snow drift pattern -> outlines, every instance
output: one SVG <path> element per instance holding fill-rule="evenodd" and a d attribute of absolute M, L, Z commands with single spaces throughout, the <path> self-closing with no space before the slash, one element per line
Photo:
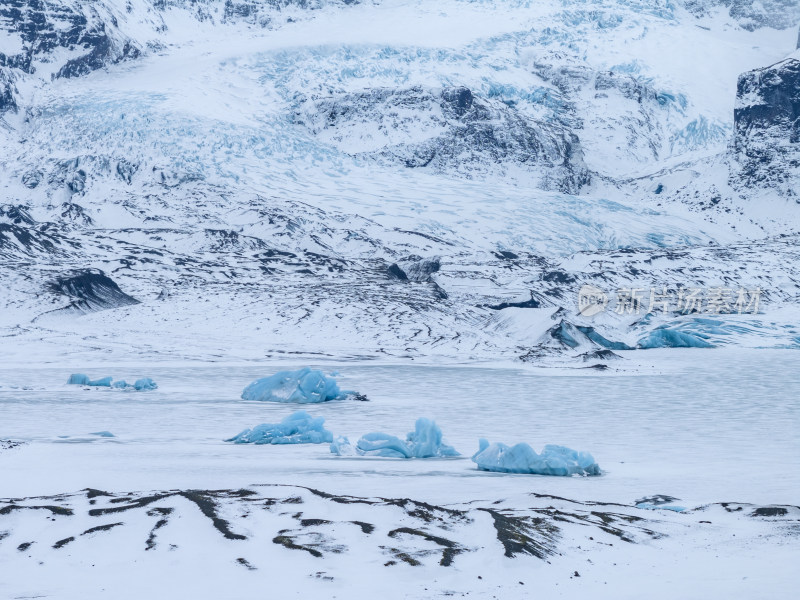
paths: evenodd
<path fill-rule="evenodd" d="M 550 475 L 557 476 L 586 475 L 600 475 L 600 469 L 591 454 L 556 445 L 546 445 L 541 454 L 537 454 L 528 444 L 521 443 L 511 447 L 501 443 L 490 443 L 485 439 L 481 439 L 479 443 L 479 451 L 471 457 L 481 470 L 509 473 Z"/>
<path fill-rule="evenodd" d="M 324 428 L 324 417 L 313 417 L 305 411 L 297 411 L 276 424 L 267 423 L 258 425 L 252 429 L 247 429 L 232 438 L 224 441 L 242 444 L 246 443 L 263 444 L 292 444 L 333 442 L 333 434 Z"/>
<path fill-rule="evenodd" d="M 380 432 L 369 433 L 361 437 L 356 445 L 355 450 L 359 455 L 396 458 L 418 458 L 449 457 L 461 455 L 453 448 L 443 443 L 442 432 L 432 419 L 420 418 L 416 422 L 414 431 L 409 433 L 405 441 L 395 436 Z M 338 438 L 330 447 L 332 453 L 339 455 L 353 454 L 353 449 L 347 438 Z"/>
<path fill-rule="evenodd" d="M 256 380 L 246 387 L 242 394 L 241 398 L 245 400 L 251 400 L 287 403 L 317 403 L 334 400 L 356 395 L 355 392 L 341 391 L 333 378 L 325 376 L 321 371 L 306 367 L 297 371 L 281 371 L 272 376 Z"/>

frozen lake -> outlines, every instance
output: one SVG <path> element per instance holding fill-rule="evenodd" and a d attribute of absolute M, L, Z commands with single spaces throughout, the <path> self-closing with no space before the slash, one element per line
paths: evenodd
<path fill-rule="evenodd" d="M 269 446 L 235 445 L 221 441 L 261 422 L 276 422 L 292 412 L 296 406 L 240 401 L 241 390 L 254 379 L 303 364 L 248 366 L 97 366 L 0 370 L 0 439 L 24 440 L 31 443 L 0 455 L 0 497 L 52 494 L 92 487 L 117 491 L 183 488 L 224 489 L 256 483 L 290 483 L 317 487 L 330 492 L 377 496 L 408 496 L 439 503 L 495 498 L 532 491 L 574 498 L 630 503 L 643 495 L 670 494 L 693 506 L 710 502 L 798 503 L 800 496 L 800 353 L 789 351 L 698 351 L 660 351 L 658 369 L 643 366 L 634 373 L 554 372 L 526 369 L 360 364 L 316 364 L 326 372 L 339 371 L 339 386 L 366 394 L 371 402 L 337 402 L 303 407 L 314 415 L 325 416 L 327 429 L 354 440 L 372 430 L 405 436 L 419 416 L 433 417 L 442 428 L 446 440 L 464 455 L 463 459 L 409 461 L 334 457 L 325 445 Z M 477 450 L 479 437 L 511 444 L 525 440 L 537 450 L 549 442 L 591 452 L 605 472 L 602 477 L 570 478 L 501 475 L 478 471 L 468 457 Z M 63 385 L 72 371 L 127 380 L 149 375 L 160 385 L 157 391 L 141 393 Z M 87 433 L 110 430 L 116 438 L 93 440 Z"/>

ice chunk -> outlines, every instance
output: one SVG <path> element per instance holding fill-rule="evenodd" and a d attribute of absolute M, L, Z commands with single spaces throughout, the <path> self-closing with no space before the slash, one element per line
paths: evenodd
<path fill-rule="evenodd" d="M 251 400 L 287 403 L 316 403 L 339 399 L 343 399 L 348 396 L 359 396 L 354 392 L 341 391 L 333 378 L 325 376 L 321 371 L 306 367 L 297 371 L 281 371 L 272 376 L 256 380 L 246 387 L 241 396 L 243 400 Z"/>
<path fill-rule="evenodd" d="M 355 455 L 355 450 L 347 437 L 339 436 L 330 444 L 330 449 L 331 453 L 341 456 Z"/>
<path fill-rule="evenodd" d="M 328 443 L 334 442 L 332 433 L 324 428 L 324 417 L 313 417 L 305 411 L 297 411 L 276 424 L 265 423 L 257 426 L 252 429 L 246 429 L 234 437 L 224 441 L 237 443 L 272 444 Z"/>
<path fill-rule="evenodd" d="M 92 432 L 88 435 L 91 435 L 106 438 L 112 438 L 116 436 L 112 433 L 108 431 L 99 431 L 97 432 Z"/>
<path fill-rule="evenodd" d="M 72 374 L 67 383 L 88 386 L 107 387 L 111 387 L 115 389 L 134 389 L 138 391 L 143 391 L 157 389 L 157 385 L 151 378 L 143 378 L 139 379 L 133 384 L 129 384 L 124 380 L 112 381 L 112 377 L 107 377 L 96 380 L 90 380 L 88 376 L 84 374 Z"/>
<path fill-rule="evenodd" d="M 549 475 L 557 476 L 584 475 L 600 475 L 600 468 L 589 453 L 576 451 L 562 446 L 550 445 L 545 446 L 541 454 L 537 454 L 528 444 L 520 443 L 512 447 L 499 443 L 490 443 L 482 438 L 479 443 L 479 450 L 472 458 L 480 470 L 508 473 Z"/>
<path fill-rule="evenodd" d="M 145 377 L 137 380 L 134 382 L 133 387 L 138 391 L 147 391 L 157 389 L 157 384 L 150 378 Z"/>
<path fill-rule="evenodd" d="M 396 458 L 412 458 L 411 448 L 402 440 L 395 436 L 389 434 L 378 432 L 366 434 L 359 439 L 356 446 L 356 451 L 361 455 Z"/>
<path fill-rule="evenodd" d="M 358 455 L 395 458 L 424 458 L 460 456 L 454 448 L 443 443 L 441 430 L 433 421 L 426 418 L 420 418 L 416 422 L 414 431 L 409 433 L 405 441 L 395 436 L 379 432 L 368 433 L 360 438 L 355 447 L 355 451 Z M 331 452 L 338 455 L 353 454 L 353 450 L 347 438 L 338 438 L 336 443 L 331 444 Z"/>

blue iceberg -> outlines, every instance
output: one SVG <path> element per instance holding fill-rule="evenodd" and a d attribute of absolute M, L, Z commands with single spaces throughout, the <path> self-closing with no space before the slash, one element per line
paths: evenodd
<path fill-rule="evenodd" d="M 297 371 L 281 371 L 271 376 L 254 381 L 245 388 L 241 397 L 245 400 L 265 401 L 287 403 L 317 403 L 341 399 L 351 396 L 361 399 L 365 399 L 354 392 L 341 391 L 333 378 L 325 376 L 321 371 L 306 367 Z"/>
<path fill-rule="evenodd" d="M 67 384 L 101 387 L 111 387 L 112 377 L 106 377 L 92 381 L 86 374 L 72 374 L 69 378 Z"/>
<path fill-rule="evenodd" d="M 506 473 L 547 475 L 558 476 L 585 475 L 599 475 L 601 471 L 591 454 L 584 452 L 579 452 L 562 446 L 552 445 L 545 446 L 541 454 L 537 454 L 528 444 L 521 443 L 511 447 L 501 443 L 490 443 L 482 438 L 479 442 L 479 451 L 471 458 L 478 466 L 482 470 Z"/>
<path fill-rule="evenodd" d="M 378 432 L 366 434 L 359 439 L 354 450 L 346 438 L 338 438 L 330 447 L 332 453 L 339 455 L 358 454 L 364 456 L 370 456 L 396 458 L 417 458 L 450 457 L 461 455 L 449 445 L 444 444 L 441 430 L 431 419 L 421 418 L 416 421 L 415 431 L 408 433 L 405 441 L 393 435 Z"/>
<path fill-rule="evenodd" d="M 95 380 L 91 380 L 86 374 L 72 374 L 69 378 L 67 384 L 90 386 L 97 387 L 110 387 L 116 389 L 134 389 L 138 391 L 144 391 L 157 389 L 157 385 L 151 378 L 146 378 L 138 379 L 133 385 L 129 384 L 124 380 L 113 381 L 111 376 Z"/>
<path fill-rule="evenodd" d="M 145 391 L 154 390 L 158 387 L 156 383 L 150 378 L 145 377 L 140 379 L 136 380 L 133 385 L 134 389 L 138 391 Z"/>
<path fill-rule="evenodd" d="M 224 441 L 242 444 L 248 443 L 261 444 L 290 444 L 313 443 L 328 443 L 333 442 L 333 434 L 324 428 L 324 417 L 313 417 L 305 411 L 297 411 L 276 424 L 265 423 L 257 426 L 252 429 L 246 429 L 234 437 Z"/>

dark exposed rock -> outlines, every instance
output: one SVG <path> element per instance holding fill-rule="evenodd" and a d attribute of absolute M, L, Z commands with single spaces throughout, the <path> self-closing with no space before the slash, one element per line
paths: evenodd
<path fill-rule="evenodd" d="M 470 178 L 494 171 L 503 172 L 512 166 L 531 173 L 540 188 L 572 192 L 576 191 L 590 180 L 589 172 L 583 162 L 583 152 L 577 136 L 558 123 L 534 119 L 500 100 L 480 97 L 466 87 L 446 88 L 438 91 L 414 87 L 406 89 L 379 88 L 301 103 L 301 109 L 296 115 L 296 122 L 306 125 L 312 132 L 342 144 L 342 150 L 349 151 L 346 138 L 365 124 L 377 124 L 380 131 L 397 133 L 408 140 L 397 144 L 395 135 L 377 139 L 374 149 L 352 152 L 358 155 L 400 164 L 410 168 L 428 168 L 438 172 L 456 172 Z"/>
<path fill-rule="evenodd" d="M 5 204 L 6 205 L 0 205 L 0 219 L 5 220 L 16 225 L 30 226 L 34 224 L 35 222 L 25 206 Z"/>
<path fill-rule="evenodd" d="M 14 81 L 14 77 L 10 69 L 0 66 L 0 116 L 3 112 L 10 111 L 17 112 L 18 106 L 15 98 L 17 91 Z"/>
<path fill-rule="evenodd" d="M 387 268 L 387 273 L 390 278 L 395 279 L 402 281 L 407 281 L 408 277 L 404 270 L 394 263 Z"/>
<path fill-rule="evenodd" d="M 431 276 L 435 273 L 439 271 L 441 267 L 440 260 L 436 258 L 425 259 L 415 256 L 401 261 L 402 269 L 405 273 L 408 280 L 416 282 L 432 282 Z"/>
<path fill-rule="evenodd" d="M 732 183 L 751 187 L 773 187 L 789 195 L 796 195 L 794 189 L 800 167 L 800 60 L 788 59 L 776 64 L 741 75 L 738 82 L 736 107 L 734 113 L 734 137 L 733 146 L 739 172 L 732 172 Z"/>
<path fill-rule="evenodd" d="M 69 306 L 62 309 L 70 312 L 87 313 L 124 306 L 138 304 L 138 300 L 122 292 L 116 283 L 101 271 L 87 270 L 73 273 L 60 277 L 49 285 L 50 291 L 69 297 L 72 301 Z"/>
<path fill-rule="evenodd" d="M 661 494 L 656 494 L 656 495 L 640 498 L 635 501 L 635 504 L 649 504 L 655 506 L 659 506 L 664 505 L 671 504 L 680 500 L 680 499 L 669 495 Z"/>
<path fill-rule="evenodd" d="M 621 360 L 622 357 L 615 353 L 611 350 L 607 349 L 601 349 L 593 351 L 584 353 L 579 356 L 585 362 L 596 360 L 601 360 L 605 361 L 614 360 Z"/>
<path fill-rule="evenodd" d="M 531 294 L 531 298 L 529 300 L 513 302 L 504 302 L 494 305 L 487 305 L 486 307 L 493 310 L 502 310 L 506 308 L 538 308 L 541 306 L 541 302 Z"/>
<path fill-rule="evenodd" d="M 5 0 L 0 6 L 0 22 L 5 30 L 17 34 L 22 42 L 22 51 L 12 56 L 0 55 L 0 65 L 15 68 L 27 73 L 34 73 L 36 61 L 52 62 L 56 51 L 61 48 L 71 51 L 84 50 L 83 54 L 69 59 L 54 73 L 53 78 L 81 76 L 108 65 L 139 56 L 140 50 L 138 46 L 119 31 L 117 20 L 107 8 L 101 5 L 39 0 Z"/>

